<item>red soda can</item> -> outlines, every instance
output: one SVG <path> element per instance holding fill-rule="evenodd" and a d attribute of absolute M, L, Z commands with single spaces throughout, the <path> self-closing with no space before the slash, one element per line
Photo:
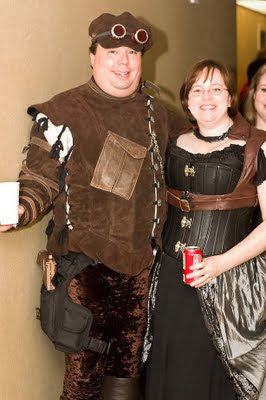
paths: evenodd
<path fill-rule="evenodd" d="M 189 246 L 184 248 L 183 255 L 183 279 L 184 283 L 189 284 L 194 281 L 195 278 L 188 278 L 186 277 L 188 274 L 193 272 L 190 268 L 190 266 L 198 263 L 202 261 L 202 252 L 200 248 L 196 246 Z"/>

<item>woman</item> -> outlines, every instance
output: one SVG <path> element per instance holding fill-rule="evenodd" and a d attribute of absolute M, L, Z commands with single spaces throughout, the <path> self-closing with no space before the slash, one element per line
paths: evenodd
<path fill-rule="evenodd" d="M 244 115 L 251 125 L 259 129 L 266 130 L 266 65 L 263 65 L 257 72 L 253 78 L 247 94 L 247 97 L 245 105 Z"/>
<path fill-rule="evenodd" d="M 212 60 L 203 60 L 193 66 L 186 76 L 180 92 L 183 107 L 195 125 L 170 143 L 166 165 L 169 211 L 163 234 L 163 247 L 164 251 L 157 289 L 157 299 L 152 321 L 152 332 L 153 341 L 147 365 L 146 400 L 209 400 L 258 399 L 265 378 L 266 358 L 265 321 L 265 256 L 259 255 L 266 250 L 266 171 L 258 169 L 257 159 L 265 165 L 266 133 L 252 128 L 236 111 L 236 97 L 229 74 L 224 65 Z M 182 283 L 182 252 L 185 246 L 199 246 L 203 252 L 203 261 L 193 266 L 187 278 L 195 278 L 190 285 Z M 264 221 L 252 231 L 250 220 L 258 200 Z"/>
<path fill-rule="evenodd" d="M 251 82 L 247 95 L 245 103 L 244 112 L 244 116 L 252 126 L 254 126 L 258 129 L 266 130 L 266 65 L 263 65 L 257 72 L 254 76 Z M 254 214 L 253 219 L 254 226 L 257 226 L 261 221 L 261 213 L 259 207 L 256 207 Z M 261 169 L 266 168 L 266 166 L 261 165 Z"/>

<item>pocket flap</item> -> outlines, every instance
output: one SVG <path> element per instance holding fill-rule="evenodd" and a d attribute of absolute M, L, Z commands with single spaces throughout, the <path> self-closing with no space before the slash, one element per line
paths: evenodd
<path fill-rule="evenodd" d="M 110 131 L 108 131 L 108 137 L 118 144 L 128 153 L 134 158 L 137 159 L 144 159 L 147 153 L 147 148 L 145 147 L 118 135 Z"/>

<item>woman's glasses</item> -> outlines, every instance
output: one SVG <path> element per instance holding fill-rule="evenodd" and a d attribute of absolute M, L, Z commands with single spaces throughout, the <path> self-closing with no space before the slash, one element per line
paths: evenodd
<path fill-rule="evenodd" d="M 220 96 L 225 90 L 228 91 L 228 89 L 223 87 L 219 85 L 213 85 L 206 89 L 202 88 L 204 87 L 196 86 L 190 90 L 189 94 L 194 97 L 199 97 L 203 95 L 206 92 L 214 96 Z"/>

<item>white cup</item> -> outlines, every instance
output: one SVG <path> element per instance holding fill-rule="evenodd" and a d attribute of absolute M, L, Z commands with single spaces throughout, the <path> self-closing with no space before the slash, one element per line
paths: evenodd
<path fill-rule="evenodd" d="M 0 185 L 0 225 L 6 225 L 17 224 L 18 222 L 19 191 L 19 182 L 2 182 Z"/>

